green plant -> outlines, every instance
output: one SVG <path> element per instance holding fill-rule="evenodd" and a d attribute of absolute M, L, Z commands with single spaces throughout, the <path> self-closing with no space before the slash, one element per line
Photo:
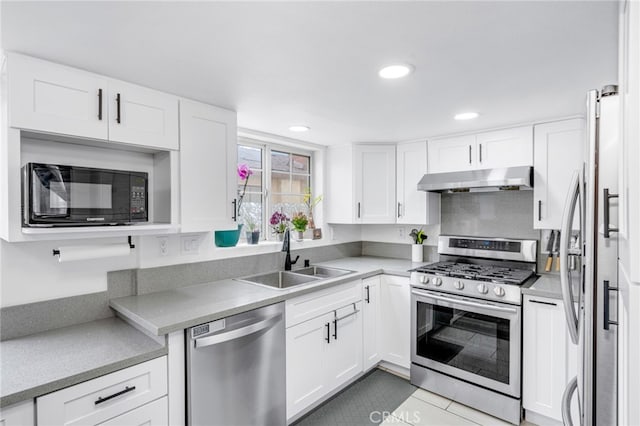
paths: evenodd
<path fill-rule="evenodd" d="M 291 220 L 291 222 L 295 230 L 300 232 L 304 232 L 307 228 L 308 220 L 307 216 L 303 213 L 299 212 L 295 214 Z"/>
<path fill-rule="evenodd" d="M 423 243 L 428 237 L 426 233 L 424 232 L 422 228 L 418 229 L 412 229 L 410 235 L 414 242 L 414 244 L 423 244 Z"/>

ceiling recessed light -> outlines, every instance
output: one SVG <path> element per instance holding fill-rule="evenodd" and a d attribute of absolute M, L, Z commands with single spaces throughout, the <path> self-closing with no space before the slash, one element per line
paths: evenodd
<path fill-rule="evenodd" d="M 404 77 L 411 73 L 413 69 L 413 67 L 409 65 L 403 64 L 395 64 L 393 65 L 387 66 L 383 68 L 379 71 L 379 77 L 386 79 L 395 79 Z"/>
<path fill-rule="evenodd" d="M 473 119 L 478 117 L 480 115 L 476 112 L 466 112 L 464 113 L 456 114 L 454 117 L 455 120 L 468 120 Z"/>
<path fill-rule="evenodd" d="M 289 127 L 289 130 L 295 132 L 305 132 L 310 130 L 310 127 L 303 125 L 294 125 Z"/>

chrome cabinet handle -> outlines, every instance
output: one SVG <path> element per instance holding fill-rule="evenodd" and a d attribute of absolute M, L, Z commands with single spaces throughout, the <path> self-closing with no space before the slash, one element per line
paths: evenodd
<path fill-rule="evenodd" d="M 124 390 L 115 393 L 106 397 L 100 397 L 93 403 L 96 405 L 100 404 L 117 397 L 127 393 L 135 390 L 137 388 L 134 386 L 126 386 Z"/>
<path fill-rule="evenodd" d="M 573 343 L 578 345 L 578 319 L 574 305 L 570 279 L 570 271 L 568 263 L 570 254 L 568 247 L 568 243 L 573 221 L 573 217 L 580 194 L 580 190 L 579 171 L 575 171 L 570 186 L 570 194 L 567 198 L 563 214 L 562 227 L 560 235 L 560 276 L 562 295 L 566 319 L 570 336 Z"/>
<path fill-rule="evenodd" d="M 604 225 L 604 238 L 610 238 L 610 232 L 619 232 L 619 228 L 614 228 L 610 227 L 610 198 L 617 198 L 620 196 L 617 194 L 610 194 L 608 188 L 604 188 L 603 193 L 603 197 L 604 205 L 603 203 Z"/>

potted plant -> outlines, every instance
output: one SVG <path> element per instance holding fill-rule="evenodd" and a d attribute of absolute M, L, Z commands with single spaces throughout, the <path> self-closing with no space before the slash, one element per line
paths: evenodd
<path fill-rule="evenodd" d="M 282 212 L 277 211 L 272 214 L 270 221 L 270 225 L 274 233 L 276 234 L 278 241 L 283 241 L 285 231 L 288 229 L 290 219 L 287 215 Z"/>
<path fill-rule="evenodd" d="M 246 218 L 247 231 L 244 233 L 246 234 L 247 244 L 258 244 L 260 236 L 260 231 L 257 226 L 257 224 L 250 218 Z"/>
<path fill-rule="evenodd" d="M 426 234 L 421 227 L 420 229 L 413 229 L 409 234 L 413 241 L 412 250 L 412 262 L 423 262 L 423 249 L 422 244 L 427 238 Z"/>
<path fill-rule="evenodd" d="M 235 230 L 214 231 L 214 241 L 216 246 L 221 247 L 230 247 L 235 246 L 238 242 L 243 224 L 240 222 Z M 254 173 L 247 164 L 240 164 L 237 168 L 237 173 L 239 178 L 244 181 L 243 189 L 239 194 L 238 202 L 236 208 L 236 218 L 240 211 L 245 194 L 249 178 Z"/>
<path fill-rule="evenodd" d="M 308 219 L 306 215 L 302 212 L 298 212 L 292 217 L 291 222 L 296 232 L 297 230 L 297 240 L 302 242 L 303 238 L 303 233 L 306 231 L 308 223 Z"/>

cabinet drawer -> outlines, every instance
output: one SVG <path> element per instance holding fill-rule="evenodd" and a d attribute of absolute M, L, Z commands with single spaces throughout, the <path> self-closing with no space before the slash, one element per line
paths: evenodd
<path fill-rule="evenodd" d="M 167 398 L 166 396 L 144 405 L 100 424 L 100 426 L 164 426 L 168 425 L 168 405 Z"/>
<path fill-rule="evenodd" d="M 130 367 L 86 382 L 60 390 L 36 399 L 37 413 L 37 421 L 39 425 L 95 425 L 108 420 L 167 394 L 167 360 L 165 356 Z"/>
<path fill-rule="evenodd" d="M 342 307 L 350 303 L 353 303 L 361 299 L 361 280 L 354 281 L 332 287 L 291 299 L 286 301 L 286 327 L 292 326 L 327 313 L 328 312 Z"/>

